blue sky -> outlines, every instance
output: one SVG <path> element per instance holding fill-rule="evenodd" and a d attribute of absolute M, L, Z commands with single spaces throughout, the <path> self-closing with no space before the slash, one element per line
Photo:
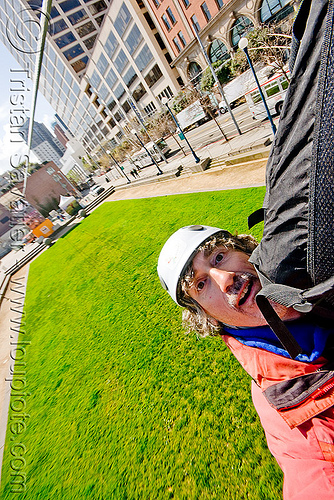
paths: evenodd
<path fill-rule="evenodd" d="M 11 105 L 9 100 L 10 96 L 10 78 L 12 78 L 10 71 L 20 68 L 20 66 L 13 57 L 4 45 L 0 41 L 1 76 L 0 77 L 0 175 L 10 168 L 10 161 L 11 155 L 17 154 L 27 154 L 27 147 L 24 145 L 14 144 L 10 142 L 10 117 Z M 54 111 L 42 94 L 39 93 L 36 106 L 35 121 L 42 122 L 50 128 L 50 124 L 54 121 Z M 28 109 L 31 110 L 31 98 L 30 95 L 25 104 Z M 36 157 L 32 154 L 31 161 L 36 161 Z M 29 88 L 32 88 L 32 83 L 29 79 Z"/>

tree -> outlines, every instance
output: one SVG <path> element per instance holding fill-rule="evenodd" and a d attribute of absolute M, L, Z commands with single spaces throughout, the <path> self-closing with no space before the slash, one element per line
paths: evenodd
<path fill-rule="evenodd" d="M 190 105 L 198 99 L 197 90 L 193 87 L 186 87 L 181 91 L 174 97 L 173 102 L 171 106 L 172 110 L 177 114 Z"/>
<path fill-rule="evenodd" d="M 261 62 L 268 66 L 272 67 L 274 71 L 280 71 L 287 77 L 285 68 L 289 55 L 289 48 L 291 40 L 292 19 L 288 19 L 278 25 L 274 24 L 256 27 L 247 34 L 248 42 L 248 51 L 253 63 Z M 250 68 L 243 50 L 238 49 L 231 63 L 231 69 L 233 76 L 237 76 Z"/>
<path fill-rule="evenodd" d="M 231 78 L 231 60 L 224 64 L 220 61 L 216 61 L 216 62 L 212 64 L 218 79 L 221 84 L 227 83 Z M 202 75 L 200 87 L 202 91 L 210 91 L 215 83 L 215 80 L 212 74 L 210 67 L 208 66 L 205 70 Z"/>

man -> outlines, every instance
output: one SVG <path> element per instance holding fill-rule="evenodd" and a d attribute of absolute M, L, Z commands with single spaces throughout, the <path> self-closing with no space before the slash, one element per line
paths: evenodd
<path fill-rule="evenodd" d="M 158 272 L 161 283 L 177 304 L 185 307 L 184 320 L 188 329 L 192 329 L 203 335 L 221 334 L 227 345 L 253 379 L 252 395 L 254 404 L 266 434 L 268 446 L 284 473 L 284 500 L 333 500 L 334 493 L 334 373 L 328 363 L 329 352 L 327 344 L 334 332 L 309 322 L 296 310 L 272 303 L 277 314 L 286 323 L 304 351 L 293 361 L 271 331 L 256 304 L 256 295 L 261 287 L 256 271 L 248 259 L 258 243 L 250 236 L 242 235 L 234 236 L 227 231 L 207 226 L 188 226 L 180 229 L 169 238 L 159 255 Z"/>

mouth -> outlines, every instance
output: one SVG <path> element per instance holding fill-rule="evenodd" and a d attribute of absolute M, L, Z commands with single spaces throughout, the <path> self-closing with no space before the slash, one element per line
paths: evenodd
<path fill-rule="evenodd" d="M 250 297 L 254 295 L 252 292 L 255 291 L 254 286 L 254 277 L 249 273 L 245 273 L 237 276 L 233 285 L 227 294 L 228 301 L 233 308 L 238 308 L 244 305 Z"/>
<path fill-rule="evenodd" d="M 237 303 L 238 306 L 242 306 L 247 300 L 251 293 L 253 284 L 251 280 L 247 280 L 249 281 L 245 283 L 244 286 L 239 294 L 238 298 Z"/>

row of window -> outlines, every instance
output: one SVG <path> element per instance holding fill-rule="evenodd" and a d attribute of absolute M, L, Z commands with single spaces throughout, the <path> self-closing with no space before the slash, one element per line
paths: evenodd
<path fill-rule="evenodd" d="M 162 19 L 168 31 L 170 31 L 175 24 L 176 24 L 176 20 L 174 15 L 170 7 L 169 6 L 166 10 L 166 14 L 164 14 L 162 15 Z"/>
<path fill-rule="evenodd" d="M 287 6 L 291 0 L 263 0 L 260 11 L 261 22 L 265 22 L 272 19 L 274 17 L 281 18 L 293 11 L 293 6 Z M 236 47 L 240 38 L 252 28 L 253 24 L 251 20 L 245 16 L 240 16 L 235 22 L 232 28 L 231 38 L 232 46 Z M 162 20 L 168 31 L 170 31 L 176 22 L 170 8 L 166 9 L 167 17 L 165 13 L 162 16 Z M 206 2 L 203 2 L 200 6 L 202 12 L 207 22 L 211 20 L 212 16 Z M 195 30 L 199 32 L 201 28 L 196 15 L 192 15 L 190 19 Z M 182 48 L 178 38 L 174 36 L 173 41 L 178 52 L 180 52 L 185 45 L 181 39 Z M 217 6 L 220 10 L 224 5 L 222 0 L 216 0 Z"/>
<path fill-rule="evenodd" d="M 110 118 L 107 124 L 111 130 L 116 124 L 115 120 L 119 121 L 123 118 L 122 113 L 119 109 L 113 114 L 113 118 Z M 133 95 L 134 100 L 137 102 L 146 92 L 141 83 L 136 89 Z M 169 99 L 173 97 L 173 93 L 168 85 L 157 97 L 161 100 L 163 97 L 167 97 Z M 152 101 L 144 107 L 144 112 L 148 115 L 152 114 L 157 110 L 155 105 Z M 121 106 L 124 112 L 127 113 L 131 108 L 130 101 L 126 100 Z M 116 101 L 111 101 L 108 105 L 109 110 L 112 111 L 116 105 Z M 124 135 L 122 131 L 120 131 L 115 135 L 118 141 L 122 140 L 123 135 Z M 111 148 L 113 148 L 117 145 L 117 141 L 114 138 L 109 141 Z M 160 70 L 158 69 L 157 75 Z"/>

